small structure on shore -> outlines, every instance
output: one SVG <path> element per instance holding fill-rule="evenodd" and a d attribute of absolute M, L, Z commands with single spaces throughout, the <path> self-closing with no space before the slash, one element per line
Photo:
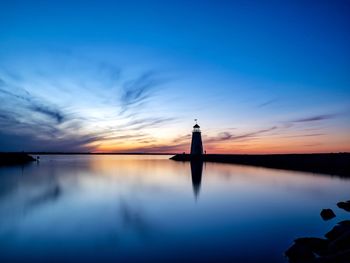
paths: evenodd
<path fill-rule="evenodd" d="M 23 152 L 7 152 L 9 153 L 4 152 L 0 152 L 0 166 L 15 165 L 22 165 L 35 161 L 36 159 L 29 155 Z"/>
<path fill-rule="evenodd" d="M 191 149 L 190 154 L 193 156 L 201 156 L 203 153 L 203 146 L 202 142 L 201 133 L 200 127 L 197 122 L 197 119 L 195 119 L 196 123 L 193 127 L 192 136 Z"/>

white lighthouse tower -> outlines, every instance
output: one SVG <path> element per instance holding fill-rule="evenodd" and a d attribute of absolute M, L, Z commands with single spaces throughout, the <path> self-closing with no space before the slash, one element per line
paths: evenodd
<path fill-rule="evenodd" d="M 192 135 L 191 150 L 191 155 L 194 156 L 199 156 L 203 154 L 203 148 L 201 134 L 200 127 L 197 123 L 197 119 L 195 119 L 196 124 L 193 127 Z"/>

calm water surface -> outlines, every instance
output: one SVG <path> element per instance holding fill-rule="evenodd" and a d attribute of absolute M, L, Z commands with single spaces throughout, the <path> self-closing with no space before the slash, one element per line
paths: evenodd
<path fill-rule="evenodd" d="M 209 163 L 203 165 L 177 162 L 168 160 L 169 156 L 127 156 L 99 155 L 75 156 L 41 156 L 41 162 L 22 167 L 0 167 L 0 262 L 146 262 L 162 261 L 205 262 L 286 262 L 283 253 L 297 236 L 321 236 L 338 221 L 347 217 L 346 213 L 335 206 L 338 201 L 349 199 L 350 180 L 330 176 L 246 166 Z M 336 219 L 325 222 L 319 217 L 320 209 L 332 207 L 337 215 Z"/>

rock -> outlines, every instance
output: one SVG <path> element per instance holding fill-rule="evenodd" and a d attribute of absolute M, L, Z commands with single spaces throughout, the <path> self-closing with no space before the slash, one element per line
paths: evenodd
<path fill-rule="evenodd" d="M 350 220 L 344 220 L 335 225 L 329 232 L 325 234 L 326 239 L 309 237 L 305 238 L 299 238 L 294 241 L 294 243 L 285 253 L 290 263 L 350 263 Z M 321 216 L 325 221 L 333 218 L 336 216 L 331 209 L 323 209 L 321 212 Z M 345 202 L 339 202 L 336 206 L 350 212 L 350 201 Z"/>
<path fill-rule="evenodd" d="M 295 242 L 285 253 L 285 254 L 288 258 L 289 262 L 293 263 L 293 262 L 297 263 L 298 262 L 313 262 L 316 258 L 315 254 L 313 252 L 310 248 L 310 247 L 306 245 L 301 242 Z"/>
<path fill-rule="evenodd" d="M 341 202 L 337 203 L 337 205 L 338 207 L 347 211 L 350 212 L 350 199 L 349 201 L 343 202 Z"/>
<path fill-rule="evenodd" d="M 325 237 L 330 240 L 332 241 L 337 239 L 338 238 L 344 233 L 350 231 L 350 220 L 345 220 L 340 222 L 335 226 L 334 226 L 332 230 L 325 234 Z"/>
<path fill-rule="evenodd" d="M 348 250 L 335 254 L 326 256 L 318 258 L 315 261 L 315 263 L 349 263 L 350 261 L 350 250 Z"/>
<path fill-rule="evenodd" d="M 304 246 L 311 250 L 312 252 L 317 254 L 320 255 L 324 255 L 327 253 L 329 242 L 329 240 L 325 239 L 311 237 L 307 237 L 305 238 L 299 238 L 294 241 L 296 244 Z"/>
<path fill-rule="evenodd" d="M 348 231 L 344 233 L 339 237 L 333 241 L 329 244 L 329 252 L 332 253 L 338 253 L 343 251 L 350 250 L 350 230 L 348 230 Z"/>
<path fill-rule="evenodd" d="M 332 210 L 333 209 L 323 209 L 320 214 L 323 220 L 329 220 L 335 217 L 336 217 L 336 216 Z"/>

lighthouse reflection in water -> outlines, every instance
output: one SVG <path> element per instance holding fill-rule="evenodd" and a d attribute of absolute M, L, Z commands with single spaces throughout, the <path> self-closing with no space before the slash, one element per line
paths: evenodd
<path fill-rule="evenodd" d="M 199 160 L 192 160 L 190 163 L 191 168 L 191 172 L 193 191 L 196 199 L 197 199 L 199 194 L 201 185 L 203 168 L 203 161 Z"/>

